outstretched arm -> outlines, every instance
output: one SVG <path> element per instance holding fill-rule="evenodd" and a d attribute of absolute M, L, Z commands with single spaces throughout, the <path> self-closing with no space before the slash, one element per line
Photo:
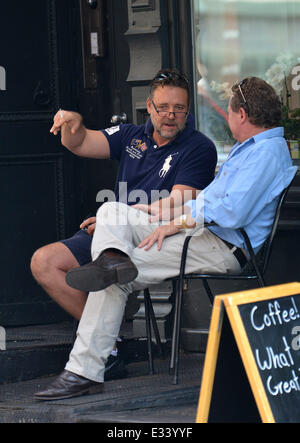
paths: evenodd
<path fill-rule="evenodd" d="M 61 141 L 63 146 L 64 146 L 76 155 L 83 157 L 101 159 L 106 159 L 110 158 L 110 150 L 108 141 L 101 131 L 88 130 L 83 124 L 82 117 L 80 114 L 71 111 L 59 110 L 54 117 L 53 125 L 49 131 L 56 136 L 61 130 Z"/>

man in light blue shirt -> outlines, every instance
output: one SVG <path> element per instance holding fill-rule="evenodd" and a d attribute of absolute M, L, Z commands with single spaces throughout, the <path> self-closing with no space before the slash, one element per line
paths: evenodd
<path fill-rule="evenodd" d="M 289 185 L 297 168 L 292 166 L 290 156 L 285 141 L 283 128 L 277 127 L 262 132 L 249 138 L 241 143 L 237 142 L 233 148 L 227 160 L 222 166 L 214 181 L 203 191 L 204 197 L 204 216 L 205 222 L 215 222 L 218 226 L 208 228 L 217 236 L 241 248 L 246 249 L 243 238 L 237 229 L 241 227 L 245 229 L 256 253 L 270 232 L 278 199 L 283 189 Z M 191 200 L 186 205 L 191 208 L 193 217 L 197 222 L 196 202 Z"/>
<path fill-rule="evenodd" d="M 270 232 L 279 195 L 292 181 L 297 168 L 293 167 L 287 145 L 283 137 L 283 128 L 279 127 L 281 116 L 281 103 L 272 87 L 261 79 L 250 77 L 233 87 L 228 110 L 230 128 L 237 142 L 214 181 L 198 195 L 197 200 L 189 201 L 184 207 L 186 213 L 178 217 L 176 213 L 178 208 L 171 208 L 172 220 L 158 226 L 149 222 L 149 213 L 165 220 L 164 212 L 159 204 L 153 204 L 146 208 L 141 206 L 133 208 L 121 203 L 105 203 L 98 212 L 92 247 L 93 262 L 68 272 L 67 281 L 72 288 L 90 292 L 77 332 L 77 338 L 64 371 L 47 391 L 36 394 L 36 398 L 49 400 L 77 396 L 97 389 L 103 383 L 105 363 L 118 335 L 128 295 L 134 290 L 142 289 L 179 274 L 182 247 L 186 237 L 197 224 L 214 221 L 218 226 L 201 229 L 191 238 L 186 265 L 186 272 L 238 273 L 246 261 L 246 247 L 237 230 L 244 227 L 256 252 L 260 248 Z"/>

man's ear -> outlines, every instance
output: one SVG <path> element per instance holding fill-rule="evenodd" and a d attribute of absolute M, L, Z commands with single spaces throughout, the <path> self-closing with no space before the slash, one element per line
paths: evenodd
<path fill-rule="evenodd" d="M 239 112 L 239 114 L 241 122 L 243 122 L 247 120 L 248 119 L 248 115 L 244 108 L 242 107 L 240 107 Z"/>
<path fill-rule="evenodd" d="M 151 100 L 149 96 L 148 99 L 146 101 L 147 106 L 147 110 L 148 114 L 151 114 Z"/>

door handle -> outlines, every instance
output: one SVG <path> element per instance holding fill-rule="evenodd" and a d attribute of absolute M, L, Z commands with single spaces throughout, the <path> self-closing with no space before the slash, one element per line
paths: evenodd
<path fill-rule="evenodd" d="M 110 123 L 115 126 L 122 124 L 126 124 L 128 120 L 127 115 L 126 113 L 122 112 L 123 113 L 113 115 L 111 118 L 111 119 Z"/>

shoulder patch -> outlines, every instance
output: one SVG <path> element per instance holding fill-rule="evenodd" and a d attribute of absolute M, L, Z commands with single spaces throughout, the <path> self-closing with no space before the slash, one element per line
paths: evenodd
<path fill-rule="evenodd" d="M 111 136 L 112 135 L 120 131 L 120 126 L 116 126 L 114 127 L 113 127 L 105 129 L 105 131 L 107 134 Z"/>

